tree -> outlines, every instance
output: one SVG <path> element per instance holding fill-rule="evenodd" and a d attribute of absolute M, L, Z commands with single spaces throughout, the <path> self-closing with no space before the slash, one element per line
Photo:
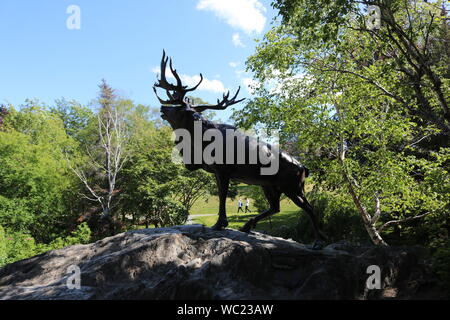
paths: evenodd
<path fill-rule="evenodd" d="M 326 1 L 280 0 L 273 3 L 282 16 L 282 24 L 274 26 L 259 45 L 255 54 L 248 59 L 248 68 L 254 72 L 258 84 L 255 88 L 256 98 L 234 116 L 242 126 L 247 127 L 261 123 L 268 128 L 281 130 L 281 143 L 296 144 L 298 154 L 314 174 L 314 179 L 322 188 L 351 197 L 374 244 L 386 244 L 381 234 L 393 226 L 429 215 L 430 219 L 443 215 L 448 208 L 447 191 L 439 190 L 431 177 L 448 173 L 447 139 L 439 139 L 443 135 L 448 135 L 446 108 L 448 93 L 448 66 L 441 63 L 449 58 L 441 52 L 447 36 L 448 24 L 441 16 L 443 10 L 419 1 L 370 1 L 382 8 L 382 29 L 368 31 L 359 1 Z M 411 23 L 406 34 L 398 27 L 400 21 Z M 406 73 L 412 70 L 419 73 L 412 76 L 415 82 Z M 435 164 L 436 158 L 440 159 L 441 166 Z"/>
<path fill-rule="evenodd" d="M 177 185 L 174 188 L 174 197 L 182 204 L 185 209 L 189 212 L 196 201 L 207 196 L 213 192 L 211 191 L 216 189 L 215 181 L 214 177 L 210 174 L 202 170 L 190 171 L 183 167 L 181 167 L 179 175 L 176 181 Z"/>
<path fill-rule="evenodd" d="M 98 128 L 97 133 L 98 137 L 97 144 L 87 149 L 89 165 L 88 168 L 73 167 L 73 170 L 89 192 L 88 195 L 84 194 L 83 197 L 90 201 L 99 203 L 102 209 L 102 217 L 115 219 L 115 213 L 111 211 L 115 205 L 114 200 L 118 193 L 117 184 L 118 176 L 127 160 L 126 147 L 128 136 L 127 128 L 125 120 L 125 108 L 123 101 L 119 101 L 112 88 L 107 84 L 104 79 L 99 86 L 100 90 L 98 101 L 100 108 L 97 115 L 97 122 Z M 90 176 L 86 173 L 90 171 Z"/>
<path fill-rule="evenodd" d="M 50 112 L 59 116 L 62 120 L 67 134 L 75 139 L 81 143 L 86 144 L 86 137 L 84 136 L 87 128 L 95 116 L 93 112 L 87 107 L 81 105 L 81 104 L 74 100 L 67 101 L 66 99 L 62 98 L 55 101 L 56 106 L 50 108 Z"/>
<path fill-rule="evenodd" d="M 76 179 L 64 159 L 64 151 L 69 151 L 76 148 L 76 144 L 71 138 L 67 137 L 61 120 L 42 108 L 37 101 L 30 101 L 18 111 L 11 107 L 7 116 L 4 120 L 4 125 L 0 133 L 0 224 L 12 232 L 28 232 L 39 242 L 51 241 L 56 237 L 67 232 L 67 228 L 73 223 L 72 217 L 73 213 L 69 205 L 71 196 L 76 190 Z"/>
<path fill-rule="evenodd" d="M 396 0 L 358 1 L 354 0 L 330 1 L 279 0 L 274 2 L 274 7 L 280 10 L 283 23 L 280 29 L 285 36 L 291 35 L 290 41 L 287 37 L 282 40 L 290 42 L 291 53 L 297 52 L 289 59 L 291 61 L 300 55 L 298 50 L 305 50 L 302 59 L 296 59 L 298 64 L 324 72 L 348 75 L 369 85 L 372 89 L 394 101 L 411 115 L 438 127 L 442 135 L 450 136 L 450 112 L 448 104 L 449 90 L 450 57 L 447 43 L 450 39 L 450 29 L 447 9 L 444 1 Z M 369 5 L 380 7 L 381 28 L 369 28 L 368 23 L 367 9 Z M 285 55 L 284 62 L 290 62 Z"/>
<path fill-rule="evenodd" d="M 170 138 L 171 132 L 169 128 L 165 126 L 158 128 L 146 119 L 146 111 L 141 109 L 133 113 L 131 122 L 132 132 L 130 139 L 130 159 L 124 166 L 123 175 L 123 191 L 120 205 L 123 221 L 128 216 L 132 218 L 132 225 L 144 223 L 147 228 L 151 224 L 158 226 L 166 226 L 175 224 L 183 224 L 187 218 L 187 211 L 182 204 L 174 200 L 174 195 L 183 185 L 179 176 L 183 166 L 172 162 L 172 156 L 173 144 Z"/>
<path fill-rule="evenodd" d="M 5 106 L 4 105 L 0 105 L 0 127 L 1 127 L 3 123 L 3 119 L 7 116 L 8 112 Z"/>

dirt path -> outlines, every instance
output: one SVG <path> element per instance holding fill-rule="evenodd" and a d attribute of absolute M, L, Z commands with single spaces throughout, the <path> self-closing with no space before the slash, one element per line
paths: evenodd
<path fill-rule="evenodd" d="M 218 214 L 199 214 L 195 215 L 189 215 L 187 221 L 186 220 L 186 225 L 190 225 L 193 224 L 193 220 L 198 217 L 211 216 L 215 216 Z"/>

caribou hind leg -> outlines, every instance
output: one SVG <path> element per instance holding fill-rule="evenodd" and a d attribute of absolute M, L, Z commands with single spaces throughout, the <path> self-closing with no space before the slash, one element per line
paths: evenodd
<path fill-rule="evenodd" d="M 313 249 L 322 249 L 324 245 L 327 240 L 327 237 L 320 229 L 317 217 L 314 212 L 312 207 L 309 203 L 306 198 L 303 194 L 303 191 L 299 194 L 285 193 L 296 205 L 304 210 L 309 216 L 313 225 L 315 237 L 315 241 L 313 245 Z"/>
<path fill-rule="evenodd" d="M 221 230 L 227 227 L 228 223 L 226 215 L 226 200 L 228 192 L 229 184 L 229 177 L 226 175 L 218 173 L 215 174 L 219 193 L 219 215 L 218 219 L 216 223 L 212 228 L 215 230 Z"/>
<path fill-rule="evenodd" d="M 274 187 L 268 187 L 264 186 L 263 189 L 265 195 L 269 203 L 270 208 L 264 212 L 254 217 L 250 218 L 244 226 L 240 230 L 240 231 L 249 233 L 252 228 L 255 228 L 256 224 L 261 220 L 271 216 L 279 212 L 280 210 L 280 197 L 281 193 Z"/>

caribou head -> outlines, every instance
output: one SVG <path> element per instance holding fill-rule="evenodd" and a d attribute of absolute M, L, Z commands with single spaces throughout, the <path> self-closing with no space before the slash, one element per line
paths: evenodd
<path fill-rule="evenodd" d="M 216 105 L 194 105 L 186 95 L 190 92 L 194 91 L 199 87 L 203 80 L 203 76 L 200 72 L 200 80 L 194 87 L 190 88 L 187 86 L 183 85 L 182 81 L 176 70 L 173 68 L 172 59 L 166 56 L 165 51 L 163 51 L 163 55 L 161 61 L 160 79 L 158 81 L 153 87 L 155 93 L 162 106 L 161 107 L 162 118 L 168 121 L 172 128 L 181 128 L 185 127 L 193 120 L 197 120 L 201 118 L 200 113 L 208 109 L 213 110 L 223 110 L 232 105 L 239 103 L 245 99 L 236 100 L 240 90 L 240 86 L 235 94 L 230 100 L 230 91 L 223 95 L 222 101 L 218 100 Z M 170 70 L 177 83 L 173 84 L 167 81 L 166 72 L 168 61 Z M 168 99 L 164 100 L 159 97 L 156 89 L 157 87 L 165 90 Z"/>

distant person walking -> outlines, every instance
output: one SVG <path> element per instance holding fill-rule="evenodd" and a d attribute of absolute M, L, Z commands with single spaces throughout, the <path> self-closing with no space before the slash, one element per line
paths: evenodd
<path fill-rule="evenodd" d="M 253 212 L 249 209 L 249 205 L 250 203 L 249 198 L 246 198 L 246 200 L 245 213 L 249 212 Z"/>
<path fill-rule="evenodd" d="M 240 198 L 238 201 L 238 209 L 237 213 L 241 212 L 239 211 L 244 212 L 242 207 L 243 205 L 242 201 Z"/>

